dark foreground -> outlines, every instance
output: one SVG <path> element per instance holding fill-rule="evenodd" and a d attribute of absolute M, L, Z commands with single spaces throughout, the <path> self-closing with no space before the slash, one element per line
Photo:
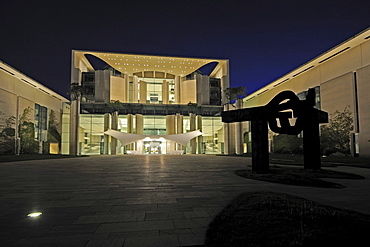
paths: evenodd
<path fill-rule="evenodd" d="M 346 208 L 360 212 L 370 214 L 370 169 L 344 167 L 324 168 L 363 175 L 365 179 L 358 180 L 346 179 L 327 179 L 344 185 L 344 189 L 327 189 L 277 184 L 238 177 L 234 170 L 240 170 L 250 165 L 250 158 L 242 157 L 230 157 L 206 155 L 160 155 L 144 156 L 135 155 L 131 156 L 102 156 L 10 162 L 0 163 L 0 186 L 0 236 L 3 246 L 189 246 L 203 245 L 207 227 L 214 217 L 233 199 L 242 192 L 271 191 L 300 196 L 316 202 L 341 208 Z M 34 218 L 27 217 L 28 214 L 36 211 L 42 212 L 41 216 Z"/>

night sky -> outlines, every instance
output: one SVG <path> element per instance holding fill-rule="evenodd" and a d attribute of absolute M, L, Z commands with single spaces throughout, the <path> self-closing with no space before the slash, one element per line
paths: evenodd
<path fill-rule="evenodd" d="M 370 0 L 360 0 L 335 1 L 329 0 L 270 0 L 266 1 L 232 0 L 128 1 L 115 1 L 111 0 L 65 1 L 3 1 L 0 8 L 0 60 L 6 63 L 60 94 L 66 97 L 70 81 L 71 49 L 138 54 L 177 56 L 203 58 L 225 58 L 230 60 L 230 78 L 232 87 L 245 86 L 249 94 L 360 32 L 370 26 Z"/>

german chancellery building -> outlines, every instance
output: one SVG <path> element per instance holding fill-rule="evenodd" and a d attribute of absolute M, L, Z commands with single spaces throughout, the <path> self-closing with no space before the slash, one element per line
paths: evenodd
<path fill-rule="evenodd" d="M 282 77 L 274 81 L 243 99 L 243 107 L 251 107 L 265 105 L 278 93 L 285 90 L 291 90 L 297 94 L 300 98 L 304 98 L 305 94 L 309 88 L 315 88 L 316 94 L 316 106 L 332 115 L 336 111 L 342 111 L 347 108 L 350 111 L 354 121 L 354 129 L 351 138 L 351 151 L 353 155 L 358 154 L 362 156 L 370 156 L 370 28 L 353 37 L 288 73 Z"/>
<path fill-rule="evenodd" d="M 315 88 L 316 96 L 316 107 L 331 114 L 346 109 L 350 111 L 354 121 L 354 129 L 351 135 L 351 150 L 353 155 L 370 156 L 370 29 L 367 29 L 290 72 L 232 105 L 229 104 L 224 90 L 230 87 L 229 64 L 228 59 L 211 59 L 127 54 L 76 50 L 72 50 L 70 101 L 8 65 L 0 61 L 0 153 L 21 153 L 27 148 L 44 152 L 78 155 L 121 154 L 239 154 L 251 152 L 250 143 L 249 123 L 223 123 L 221 119 L 221 111 L 266 105 L 280 91 L 291 90 L 304 100 L 308 88 Z M 199 72 L 207 65 L 213 65 L 210 73 Z"/>
<path fill-rule="evenodd" d="M 77 85 L 83 91 L 81 96 L 72 97 L 71 105 L 66 107 L 63 112 L 63 118 L 68 124 L 64 125 L 62 136 L 62 153 L 79 154 L 164 154 L 179 153 L 202 154 L 219 154 L 229 150 L 229 134 L 225 134 L 224 127 L 220 114 L 226 101 L 223 90 L 229 87 L 229 61 L 225 59 L 207 59 L 127 54 L 73 50 L 72 55 L 72 85 Z M 209 75 L 204 75 L 199 72 L 199 68 L 211 63 L 215 66 Z M 97 59 L 104 64 L 104 68 L 95 69 L 92 62 Z"/>

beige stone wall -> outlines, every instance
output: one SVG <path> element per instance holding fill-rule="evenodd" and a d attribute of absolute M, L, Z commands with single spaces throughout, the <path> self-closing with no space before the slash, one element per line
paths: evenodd
<path fill-rule="evenodd" d="M 112 100 L 116 101 L 117 100 L 123 103 L 124 102 L 126 101 L 125 94 L 125 82 L 124 78 L 114 76 L 110 76 L 110 101 Z"/>
<path fill-rule="evenodd" d="M 322 101 L 321 106 L 322 110 L 326 111 L 330 114 L 336 111 L 341 111 L 347 108 L 350 112 L 354 113 L 354 101 L 355 103 L 354 94 L 354 77 L 353 73 L 348 73 L 328 81 L 320 85 L 320 92 Z"/>
<path fill-rule="evenodd" d="M 180 87 L 181 97 L 180 104 L 188 104 L 189 102 L 193 103 L 197 103 L 196 84 L 196 80 L 185 80 L 187 81 L 182 81 L 180 84 L 181 89 Z"/>
<path fill-rule="evenodd" d="M 248 97 L 244 101 L 244 107 L 252 107 L 265 105 L 277 94 L 285 90 L 291 90 L 297 94 L 310 88 L 320 86 L 321 104 L 322 110 L 332 113 L 337 110 L 341 111 L 346 107 L 352 112 L 355 122 L 359 119 L 359 138 L 358 142 L 361 156 L 370 156 L 370 82 L 370 40 L 353 47 L 323 62 L 314 63 L 314 66 L 303 73 L 294 76 L 295 71 L 291 72 Z M 355 83 L 355 75 L 357 79 L 358 115 L 356 117 Z M 309 64 L 296 71 L 298 72 L 306 67 L 309 68 Z M 276 83 L 279 85 L 272 86 Z"/>
<path fill-rule="evenodd" d="M 359 128 L 359 142 L 360 154 L 365 156 L 370 156 L 370 98 L 370 65 L 357 71 L 358 81 L 358 94 Z"/>

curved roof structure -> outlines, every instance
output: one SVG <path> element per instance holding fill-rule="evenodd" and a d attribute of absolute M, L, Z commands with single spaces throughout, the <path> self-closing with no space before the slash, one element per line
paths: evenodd
<path fill-rule="evenodd" d="M 146 135 L 136 134 L 126 133 L 110 129 L 109 129 L 103 133 L 111 136 L 117 139 L 121 142 L 122 146 L 130 144 L 130 143 L 142 140 L 146 138 L 155 139 L 163 138 L 170 141 L 181 144 L 181 145 L 186 146 L 188 141 L 189 141 L 194 138 L 203 134 L 203 133 L 198 130 L 190 132 L 178 134 L 166 135 Z"/>
<path fill-rule="evenodd" d="M 176 57 L 164 56 L 142 55 L 125 54 L 105 52 L 85 51 L 73 50 L 72 52 L 74 67 L 77 68 L 85 67 L 87 71 L 94 71 L 94 69 L 86 57 L 87 54 L 95 56 L 105 62 L 116 70 L 126 74 L 132 75 L 137 72 L 156 71 L 183 76 L 190 74 L 205 65 L 213 62 L 217 62 L 217 65 L 211 74 L 211 76 L 217 73 L 218 70 L 223 67 L 228 66 L 228 59 L 208 59 L 194 58 Z"/>

